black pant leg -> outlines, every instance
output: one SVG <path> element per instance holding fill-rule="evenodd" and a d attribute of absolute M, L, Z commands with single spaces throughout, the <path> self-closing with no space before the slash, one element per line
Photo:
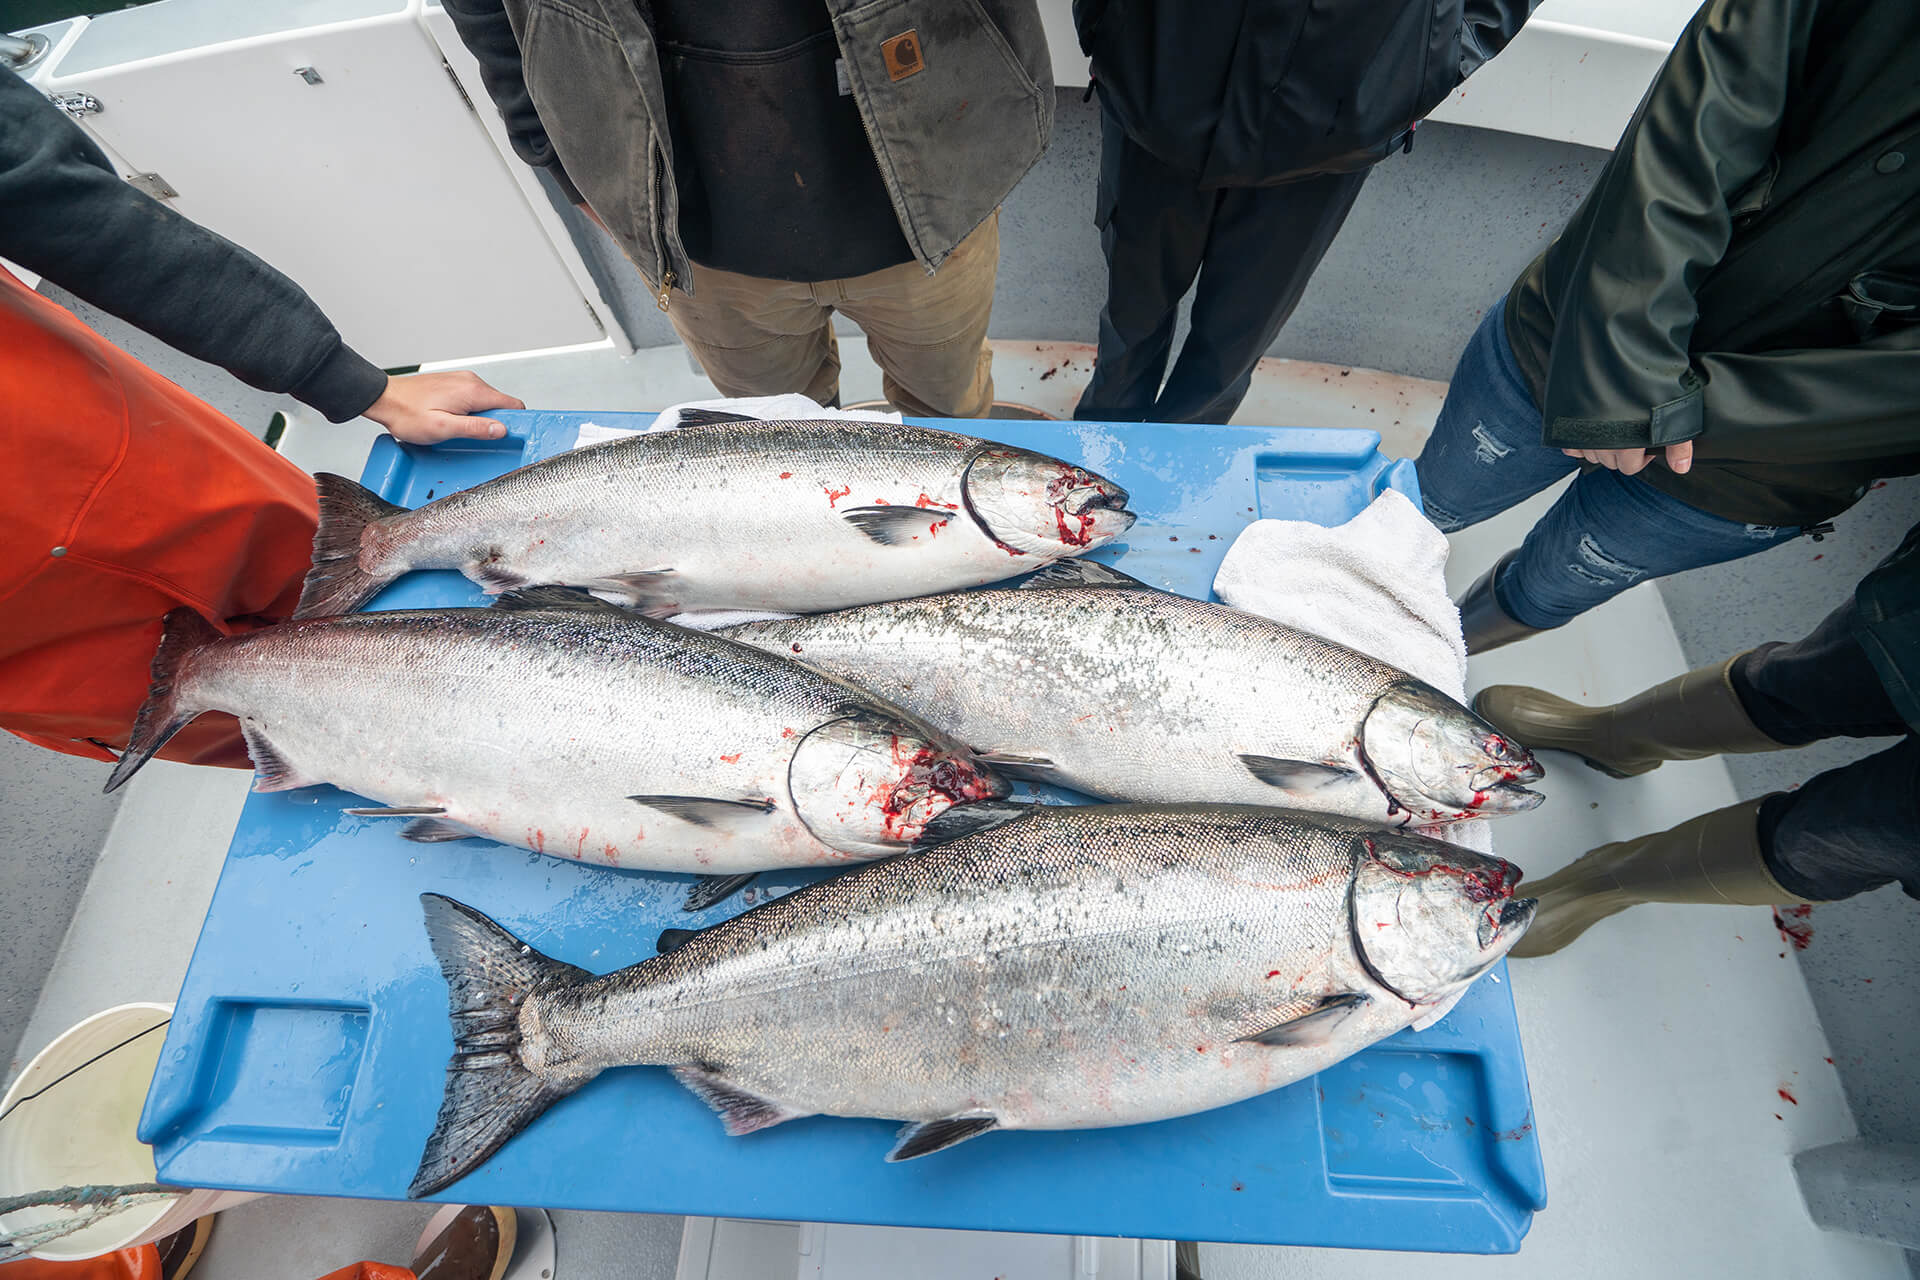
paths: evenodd
<path fill-rule="evenodd" d="M 1227 422 L 1249 390 L 1252 371 L 1296 308 L 1315 270 L 1341 227 L 1368 174 L 1363 170 L 1354 173 L 1325 175 L 1277 187 L 1228 189 L 1220 193 L 1190 318 L 1192 326 L 1156 406 L 1156 419 L 1169 422 Z"/>
<path fill-rule="evenodd" d="M 1920 738 L 1909 736 L 1886 751 L 1815 777 L 1797 791 L 1774 794 L 1762 803 L 1758 824 L 1762 852 L 1773 875 L 1785 888 L 1811 901 L 1838 900 L 1898 880 L 1908 895 L 1920 899 Z"/>
<path fill-rule="evenodd" d="M 1854 633 L 1854 598 L 1850 593 L 1846 602 L 1799 642 L 1764 644 L 1734 662 L 1729 678 L 1745 710 L 1760 731 L 1787 745 L 1797 746 L 1833 736 L 1871 737 L 1904 735 L 1908 730 Z"/>
<path fill-rule="evenodd" d="M 1108 294 L 1100 316 L 1097 358 L 1093 374 L 1074 411 L 1077 419 L 1150 420 L 1168 360 L 1180 302 L 1199 270 L 1218 193 L 1198 190 L 1194 176 L 1168 166 L 1132 142 L 1110 113 L 1103 112 L 1101 165 L 1095 218 L 1108 268 Z"/>

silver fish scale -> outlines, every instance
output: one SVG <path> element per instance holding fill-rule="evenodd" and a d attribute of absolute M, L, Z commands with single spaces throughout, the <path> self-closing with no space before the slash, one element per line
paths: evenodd
<path fill-rule="evenodd" d="M 182 707 L 230 711 L 263 735 L 304 782 L 326 781 L 386 805 L 443 806 L 451 821 L 503 842 L 602 864 L 686 871 L 721 870 L 743 859 L 750 869 L 844 860 L 814 838 L 795 814 L 786 772 L 796 744 L 814 727 L 860 708 L 901 716 L 841 681 L 718 638 L 616 614 L 576 611 L 447 610 L 379 612 L 292 623 L 212 643 L 191 655 L 177 690 Z M 704 829 L 626 799 L 641 793 L 775 799 L 778 808 L 748 835 Z"/>
<path fill-rule="evenodd" d="M 1332 796 L 1342 808 L 1283 793 L 1252 775 L 1236 757 L 1242 753 L 1362 768 L 1356 742 L 1374 700 L 1406 673 L 1332 642 L 1241 611 L 1168 593 L 1101 587 L 1061 587 L 1045 589 L 990 589 L 865 606 L 831 614 L 731 627 L 724 633 L 854 679 L 979 749 L 1049 756 L 1059 768 L 1049 779 L 1096 795 L 1142 801 L 1293 804 L 1385 820 L 1386 799 L 1370 781 Z"/>
<path fill-rule="evenodd" d="M 1101 806 L 1051 810 L 916 856 L 864 867 L 774 902 L 699 935 L 679 950 L 579 987 L 540 993 L 522 1016 L 526 1060 L 561 1077 L 633 1063 L 692 1064 L 794 1112 L 920 1120 L 984 1110 L 1009 1127 L 1069 1127 L 1120 1124 L 1197 1111 L 1280 1086 L 1408 1023 L 1411 1008 L 1371 982 L 1354 960 L 1346 900 L 1354 861 L 1352 833 L 1300 823 L 1280 811 L 1206 806 L 1159 810 Z M 1377 997 L 1329 1046 L 1281 1049 L 1235 1042 L 1311 1010 L 1330 993 L 1358 989 Z"/>
<path fill-rule="evenodd" d="M 375 559 L 387 568 L 456 568 L 478 577 L 478 569 L 534 583 L 560 582 L 612 590 L 622 575 L 667 569 L 672 574 L 645 587 L 683 609 L 825 607 L 994 580 L 1023 569 L 966 514 L 961 490 L 966 463 L 984 441 L 904 424 L 822 421 L 719 423 L 648 433 L 576 450 L 519 469 L 384 523 Z M 842 517 L 848 509 L 877 505 L 929 507 L 929 527 L 942 515 L 951 518 L 906 548 L 877 544 Z"/>

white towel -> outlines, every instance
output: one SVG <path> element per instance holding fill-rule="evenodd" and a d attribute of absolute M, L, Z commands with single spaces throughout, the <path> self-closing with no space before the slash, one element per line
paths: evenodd
<path fill-rule="evenodd" d="M 607 427 L 590 421 L 581 423 L 575 449 L 634 434 L 644 434 L 677 428 L 682 409 L 713 409 L 771 421 L 831 418 L 900 423 L 903 416 L 896 412 L 832 409 L 821 406 L 807 397 L 796 393 L 776 396 L 702 400 L 678 404 L 661 411 L 648 427 L 641 429 Z M 729 610 L 712 610 L 675 615 L 670 622 L 705 631 L 744 622 L 796 616 L 788 613 Z"/>
<path fill-rule="evenodd" d="M 1443 572 L 1449 548 L 1446 538 L 1404 495 L 1389 489 L 1346 524 L 1330 528 L 1307 522 L 1266 519 L 1250 524 L 1229 548 L 1214 582 L 1215 593 L 1227 604 L 1324 637 L 1397 666 L 1452 697 L 1465 701 L 1466 653 L 1459 614 L 1445 591 Z M 1484 819 L 1421 828 L 1421 832 L 1483 852 L 1491 852 L 1490 832 Z"/>

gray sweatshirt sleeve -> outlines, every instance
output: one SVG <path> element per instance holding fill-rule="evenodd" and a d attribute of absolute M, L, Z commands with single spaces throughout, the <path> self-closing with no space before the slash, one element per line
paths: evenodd
<path fill-rule="evenodd" d="M 384 393 L 387 375 L 348 347 L 327 317 L 298 285 L 243 248 L 173 212 L 125 183 L 82 130 L 18 75 L 0 68 L 0 253 L 92 304 L 264 391 L 290 394 L 338 423 L 359 415 Z"/>

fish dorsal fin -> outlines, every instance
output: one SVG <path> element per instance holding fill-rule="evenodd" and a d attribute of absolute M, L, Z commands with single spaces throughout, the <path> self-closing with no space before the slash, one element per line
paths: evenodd
<path fill-rule="evenodd" d="M 256 725 L 242 720 L 241 729 L 247 752 L 255 767 L 256 775 L 252 789 L 257 792 L 274 792 L 291 790 L 320 784 L 324 780 L 305 775 L 292 766 Z"/>
<path fill-rule="evenodd" d="M 951 807 L 934 817 L 924 828 L 912 847 L 911 852 L 921 852 L 1004 824 L 1032 814 L 1044 806 L 1031 802 L 996 799 L 985 799 Z"/>
<path fill-rule="evenodd" d="M 938 1152 L 998 1127 L 998 1118 L 990 1114 L 973 1113 L 942 1118 L 937 1120 L 906 1124 L 899 1132 L 895 1145 L 885 1158 L 887 1162 L 899 1162 Z"/>
<path fill-rule="evenodd" d="M 633 795 L 626 798 L 639 804 L 673 816 L 694 825 L 708 828 L 737 824 L 747 819 L 764 817 L 776 808 L 776 801 L 769 799 L 740 800 L 693 796 L 659 795 Z"/>
<path fill-rule="evenodd" d="M 1370 997 L 1357 993 L 1344 993 L 1326 997 L 1313 1010 L 1270 1027 L 1256 1034 L 1240 1038 L 1240 1042 L 1275 1047 L 1315 1046 L 1325 1044 L 1344 1021 L 1371 1002 Z"/>
<path fill-rule="evenodd" d="M 689 912 L 701 911 L 722 901 L 746 886 L 756 878 L 757 873 L 751 872 L 745 874 L 701 876 L 690 886 L 682 910 Z"/>
<path fill-rule="evenodd" d="M 697 1096 L 719 1115 L 728 1134 L 737 1137 L 809 1114 L 746 1091 L 708 1068 L 694 1065 L 679 1065 L 670 1069 L 678 1081 Z"/>
<path fill-rule="evenodd" d="M 491 608 L 509 611 L 575 611 L 591 613 L 609 613 L 627 616 L 625 609 L 601 599 L 578 587 L 558 585 L 543 585 L 509 590 L 492 602 Z"/>
<path fill-rule="evenodd" d="M 740 422 L 750 422 L 760 420 L 749 415 L 708 408 L 682 408 L 678 414 L 676 428 L 701 427 Z"/>
<path fill-rule="evenodd" d="M 1333 783 L 1350 781 L 1360 776 L 1358 771 L 1344 766 L 1242 753 L 1237 758 L 1257 779 L 1274 787 L 1293 792 L 1311 792 Z"/>
<path fill-rule="evenodd" d="M 951 521 L 952 513 L 910 506 L 872 506 L 846 509 L 840 513 L 842 519 L 859 530 L 872 541 L 887 546 L 904 545 L 919 539 L 935 536 L 940 527 Z"/>
<path fill-rule="evenodd" d="M 1070 558 L 1053 563 L 1033 573 L 1020 583 L 1018 589 L 1040 589 L 1097 586 L 1146 591 L 1159 590 L 1146 583 L 1106 564 L 1081 558 Z"/>

